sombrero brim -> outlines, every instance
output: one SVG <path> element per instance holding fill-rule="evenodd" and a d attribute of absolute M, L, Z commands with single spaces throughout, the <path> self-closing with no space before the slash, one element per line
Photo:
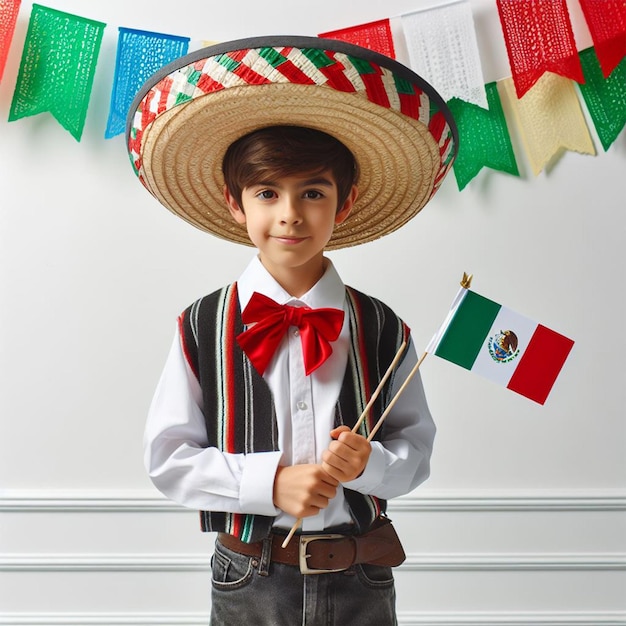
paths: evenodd
<path fill-rule="evenodd" d="M 182 57 L 155 75 L 137 95 L 128 115 L 127 138 L 132 163 L 142 183 L 164 206 L 198 228 L 234 242 L 251 245 L 244 227 L 234 222 L 227 210 L 223 196 L 222 158 L 232 142 L 258 128 L 276 125 L 299 125 L 321 130 L 337 138 L 351 150 L 360 166 L 359 197 L 348 219 L 336 228 L 327 248 L 334 249 L 365 243 L 396 230 L 417 214 L 435 193 L 452 164 L 457 151 L 457 130 L 448 108 L 434 89 L 408 68 L 381 54 L 343 42 L 309 37 L 276 37 L 240 40 L 212 46 Z"/>

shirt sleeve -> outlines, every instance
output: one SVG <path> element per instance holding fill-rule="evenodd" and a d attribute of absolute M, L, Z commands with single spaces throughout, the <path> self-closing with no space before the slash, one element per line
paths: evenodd
<path fill-rule="evenodd" d="M 144 433 L 144 464 L 155 487 L 170 499 L 184 506 L 202 510 L 249 513 L 272 516 L 278 514 L 273 502 L 273 483 L 281 452 L 241 454 L 226 453 L 208 445 L 200 386 L 183 354 L 180 335 L 177 331 L 149 410 Z"/>
<path fill-rule="evenodd" d="M 371 454 L 364 472 L 355 480 L 344 483 L 344 487 L 381 498 L 388 499 L 409 493 L 428 478 L 430 471 L 430 461 L 436 429 L 426 399 L 419 371 L 412 378 L 386 418 L 384 424 L 384 438 L 380 441 L 373 441 Z M 393 398 L 417 363 L 417 355 L 412 340 L 407 348 L 407 354 L 398 369 L 392 389 Z"/>

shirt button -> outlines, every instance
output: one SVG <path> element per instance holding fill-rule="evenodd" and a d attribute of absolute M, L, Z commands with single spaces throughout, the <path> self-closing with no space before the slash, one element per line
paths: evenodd
<path fill-rule="evenodd" d="M 299 401 L 297 404 L 297 408 L 300 410 L 305 410 L 307 409 L 307 405 L 306 402 L 302 401 Z"/>
<path fill-rule="evenodd" d="M 299 334 L 299 329 L 296 328 L 295 330 L 294 328 L 293 335 L 297 337 Z"/>

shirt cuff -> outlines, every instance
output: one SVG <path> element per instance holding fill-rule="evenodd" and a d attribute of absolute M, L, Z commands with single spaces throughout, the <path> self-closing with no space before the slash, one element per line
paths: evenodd
<path fill-rule="evenodd" d="M 371 452 L 366 466 L 362 474 L 353 480 L 342 484 L 346 488 L 366 494 L 373 492 L 380 484 L 383 479 L 385 471 L 385 454 L 383 446 L 378 442 L 371 442 Z"/>
<path fill-rule="evenodd" d="M 246 454 L 244 458 L 243 471 L 240 486 L 240 504 L 242 512 L 259 515 L 276 516 L 279 512 L 273 503 L 273 489 L 276 472 L 282 453 L 278 452 L 265 452 Z"/>

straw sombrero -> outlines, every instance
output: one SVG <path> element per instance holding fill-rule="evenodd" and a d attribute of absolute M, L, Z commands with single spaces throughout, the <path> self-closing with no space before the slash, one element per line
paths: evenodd
<path fill-rule="evenodd" d="M 429 84 L 404 65 L 381 54 L 342 41 L 300 36 L 272 36 L 233 41 L 208 47 L 179 58 L 154 75 L 138 93 L 130 109 L 127 126 L 127 144 L 133 166 L 141 182 L 168 209 L 196 227 L 230 241 L 251 245 L 245 229 L 231 218 L 223 198 L 222 159 L 230 143 L 258 128 L 277 125 L 297 125 L 322 130 L 344 143 L 353 153 L 360 167 L 359 197 L 348 219 L 336 227 L 327 249 L 336 249 L 368 242 L 398 229 L 420 211 L 437 190 L 456 157 L 458 137 L 452 115 L 442 98 Z"/>

